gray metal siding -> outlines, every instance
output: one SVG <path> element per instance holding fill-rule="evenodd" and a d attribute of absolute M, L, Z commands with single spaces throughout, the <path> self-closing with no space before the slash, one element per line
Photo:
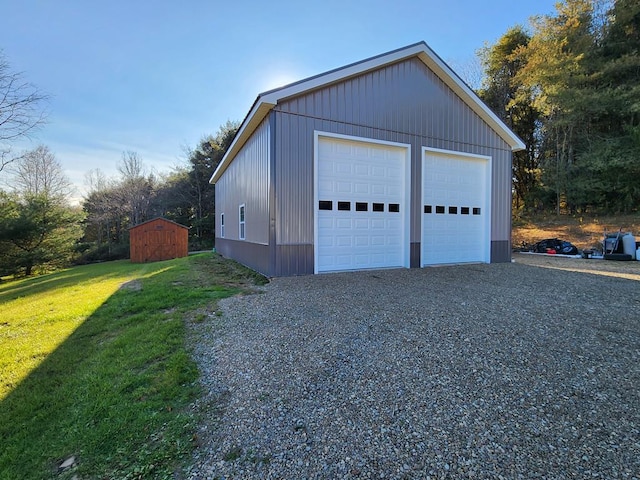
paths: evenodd
<path fill-rule="evenodd" d="M 492 156 L 492 215 L 491 240 L 509 240 L 511 231 L 511 149 L 494 131 L 430 70 L 419 59 L 410 59 L 283 102 L 276 106 L 275 161 L 277 187 L 276 206 L 276 241 L 278 245 L 311 245 L 313 240 L 313 134 L 315 130 L 411 144 L 412 151 L 411 174 L 412 204 L 410 242 L 419 243 L 421 239 L 421 172 L 422 146 Z M 417 262 L 412 252 L 412 265 Z"/>
<path fill-rule="evenodd" d="M 269 261 L 269 246 L 265 245 L 241 241 L 217 238 L 216 243 L 216 251 L 226 258 L 231 258 L 240 263 L 251 268 L 260 273 L 267 276 L 271 276 Z"/>
<path fill-rule="evenodd" d="M 270 151 L 270 131 L 268 117 L 258 128 L 243 147 L 234 160 L 215 185 L 216 191 L 216 235 L 220 236 L 220 214 L 225 213 L 225 240 L 239 240 L 239 205 L 245 204 L 245 242 L 265 245 L 269 244 L 269 205 Z M 217 237 L 216 244 L 220 243 Z"/>

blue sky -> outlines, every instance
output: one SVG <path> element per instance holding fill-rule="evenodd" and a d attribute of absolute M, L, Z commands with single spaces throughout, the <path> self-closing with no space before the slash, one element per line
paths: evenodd
<path fill-rule="evenodd" d="M 48 123 L 24 149 L 42 143 L 50 147 L 82 194 L 84 174 L 95 167 L 113 176 L 123 151 L 137 151 L 147 166 L 161 173 L 185 162 L 184 146 L 194 147 L 205 134 L 213 133 L 227 120 L 242 120 L 260 92 L 423 40 L 456 70 L 471 64 L 476 51 L 486 42 L 493 43 L 512 25 L 527 24 L 532 15 L 553 13 L 555 1 L 473 0 L 316 1 L 120 0 L 0 0 L 2 19 L 0 46 L 13 71 L 23 71 L 25 78 L 50 95 Z"/>

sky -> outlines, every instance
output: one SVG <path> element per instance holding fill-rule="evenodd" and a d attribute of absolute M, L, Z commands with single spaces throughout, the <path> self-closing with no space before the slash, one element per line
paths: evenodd
<path fill-rule="evenodd" d="M 0 0 L 1 20 L 0 49 L 13 72 L 22 72 L 24 78 L 50 97 L 46 106 L 48 121 L 30 140 L 15 147 L 24 150 L 44 144 L 53 152 L 76 187 L 77 200 L 86 192 L 85 174 L 94 168 L 114 177 L 123 152 L 136 152 L 149 169 L 161 174 L 186 163 L 185 148 L 195 148 L 202 137 L 214 133 L 228 120 L 242 120 L 261 92 L 424 40 L 440 57 L 464 77 L 473 78 L 476 50 L 494 42 L 509 28 L 518 24 L 528 26 L 530 16 L 554 13 L 555 0 L 447 0 L 325 0 L 321 1 L 187 0 Z"/>

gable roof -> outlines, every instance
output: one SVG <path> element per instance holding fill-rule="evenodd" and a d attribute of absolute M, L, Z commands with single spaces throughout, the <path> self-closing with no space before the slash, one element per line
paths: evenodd
<path fill-rule="evenodd" d="M 311 77 L 259 94 L 249 112 L 243 121 L 231 145 L 210 179 L 210 183 L 216 182 L 251 135 L 269 113 L 280 101 L 348 79 L 416 56 L 449 87 L 507 143 L 514 152 L 527 148 L 523 142 L 473 91 L 424 41 L 415 44 L 373 57 Z"/>
<path fill-rule="evenodd" d="M 157 220 L 164 222 L 189 230 L 191 228 L 186 226 L 165 218 L 163 217 L 157 217 L 140 223 L 136 225 L 129 228 L 129 230 L 133 230 L 137 228 L 152 222 L 159 221 Z"/>

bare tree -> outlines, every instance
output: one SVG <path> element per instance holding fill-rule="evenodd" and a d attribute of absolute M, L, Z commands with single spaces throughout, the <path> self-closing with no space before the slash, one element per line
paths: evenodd
<path fill-rule="evenodd" d="M 117 168 L 122 176 L 123 180 L 139 178 L 144 176 L 146 172 L 143 162 L 137 152 L 131 151 L 127 151 L 122 154 L 121 162 L 118 164 Z"/>
<path fill-rule="evenodd" d="M 24 195 L 45 195 L 50 198 L 54 198 L 62 200 L 66 200 L 73 190 L 72 184 L 64 173 L 62 166 L 48 147 L 41 145 L 35 149 L 23 154 L 13 169 L 13 183 L 14 189 Z"/>
<path fill-rule="evenodd" d="M 121 180 L 119 186 L 122 204 L 127 212 L 130 227 L 134 226 L 146 220 L 150 210 L 151 200 L 154 193 L 155 178 L 152 174 L 148 174 L 141 158 L 136 152 L 127 151 L 123 153 L 121 162 L 118 166 L 118 170 L 121 175 Z"/>
<path fill-rule="evenodd" d="M 0 50 L 0 172 L 9 164 L 19 158 L 12 155 L 11 142 L 24 138 L 29 138 L 31 133 L 43 124 L 45 120 L 45 113 L 42 105 L 48 97 L 23 78 L 23 74 L 18 72 L 11 72 L 9 64 Z"/>
<path fill-rule="evenodd" d="M 119 241 L 121 220 L 124 210 L 119 188 L 114 181 L 109 179 L 101 170 L 95 169 L 85 174 L 85 183 L 89 189 L 83 204 L 86 215 L 85 237 L 95 241 L 98 245 L 107 244 L 111 255 L 111 241 Z"/>
<path fill-rule="evenodd" d="M 449 65 L 456 73 L 470 88 L 476 92 L 481 88 L 483 77 L 483 70 L 481 62 L 477 55 L 465 59 L 453 60 L 448 62 Z"/>

